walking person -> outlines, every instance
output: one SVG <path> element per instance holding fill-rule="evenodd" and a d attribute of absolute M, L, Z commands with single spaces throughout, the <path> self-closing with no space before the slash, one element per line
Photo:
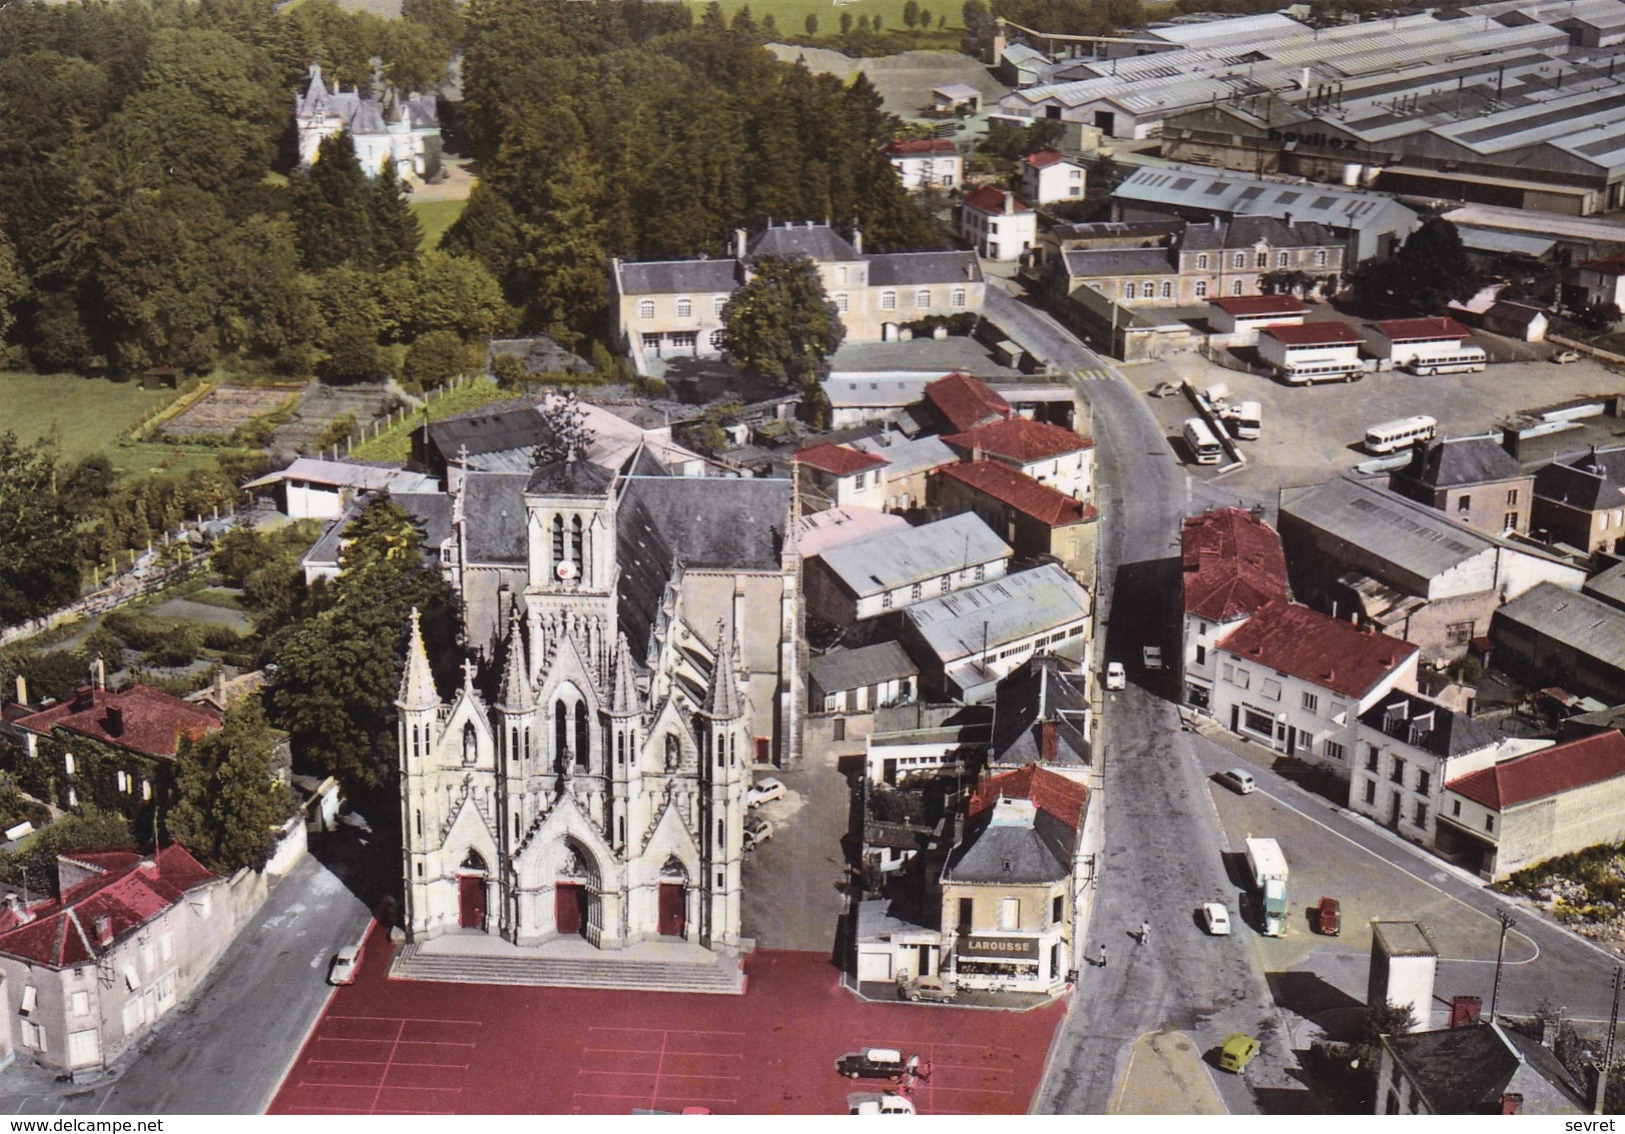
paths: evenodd
<path fill-rule="evenodd" d="M 1107 963 L 1107 953 L 1104 941 L 1099 947 L 1098 964 L 1101 967 L 1105 967 Z"/>
<path fill-rule="evenodd" d="M 1143 920 L 1141 926 L 1139 936 L 1139 943 L 1143 946 L 1148 944 L 1149 938 L 1150 928 L 1148 920 Z"/>

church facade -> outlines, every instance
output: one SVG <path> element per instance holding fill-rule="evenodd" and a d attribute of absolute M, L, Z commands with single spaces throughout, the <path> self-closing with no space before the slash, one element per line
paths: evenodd
<path fill-rule="evenodd" d="M 493 647 L 484 626 L 464 624 L 473 657 L 464 659 L 461 688 L 447 700 L 438 692 L 415 619 L 398 702 L 406 929 L 419 942 L 456 934 L 495 934 L 518 947 L 582 938 L 607 954 L 644 942 L 688 943 L 721 953 L 739 947 L 745 796 L 755 764 L 791 756 L 800 694 L 795 678 L 799 595 L 793 554 L 783 544 L 792 505 L 788 481 L 631 475 L 570 457 L 537 467 L 517 485 L 511 477 L 454 504 L 458 537 L 466 547 L 477 509 L 496 508 L 519 542 L 497 573 L 461 557 L 454 586 L 495 591 L 463 609 L 501 618 L 504 628 Z"/>

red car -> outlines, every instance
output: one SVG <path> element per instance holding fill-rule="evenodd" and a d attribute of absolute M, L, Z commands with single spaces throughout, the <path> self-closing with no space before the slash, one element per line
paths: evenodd
<path fill-rule="evenodd" d="M 1340 935 L 1341 923 L 1340 903 L 1337 899 L 1322 896 L 1316 907 L 1317 913 L 1317 931 L 1323 935 L 1336 936 Z"/>

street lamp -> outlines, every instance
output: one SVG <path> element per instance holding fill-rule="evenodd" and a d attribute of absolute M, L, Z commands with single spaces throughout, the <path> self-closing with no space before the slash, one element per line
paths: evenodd
<path fill-rule="evenodd" d="M 1501 981 L 1505 942 L 1508 930 L 1516 924 L 1515 919 L 1505 911 L 1499 911 L 1497 915 L 1501 925 L 1501 932 L 1496 965 L 1495 976 L 1490 1013 L 1490 1021 L 1494 1023 L 1496 1016 L 1496 1009 Z"/>

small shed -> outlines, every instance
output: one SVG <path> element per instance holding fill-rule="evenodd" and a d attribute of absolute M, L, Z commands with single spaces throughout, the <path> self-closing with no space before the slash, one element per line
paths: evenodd
<path fill-rule="evenodd" d="M 1545 340 L 1549 326 L 1547 315 L 1538 308 L 1525 304 L 1508 301 L 1498 301 L 1489 307 L 1481 317 L 1481 325 L 1486 331 L 1527 342 L 1541 342 Z"/>
<path fill-rule="evenodd" d="M 978 114 L 981 109 L 982 94 L 977 88 L 968 84 L 954 83 L 932 88 L 933 109 L 940 112 L 952 114 L 964 109 L 971 114 Z"/>

